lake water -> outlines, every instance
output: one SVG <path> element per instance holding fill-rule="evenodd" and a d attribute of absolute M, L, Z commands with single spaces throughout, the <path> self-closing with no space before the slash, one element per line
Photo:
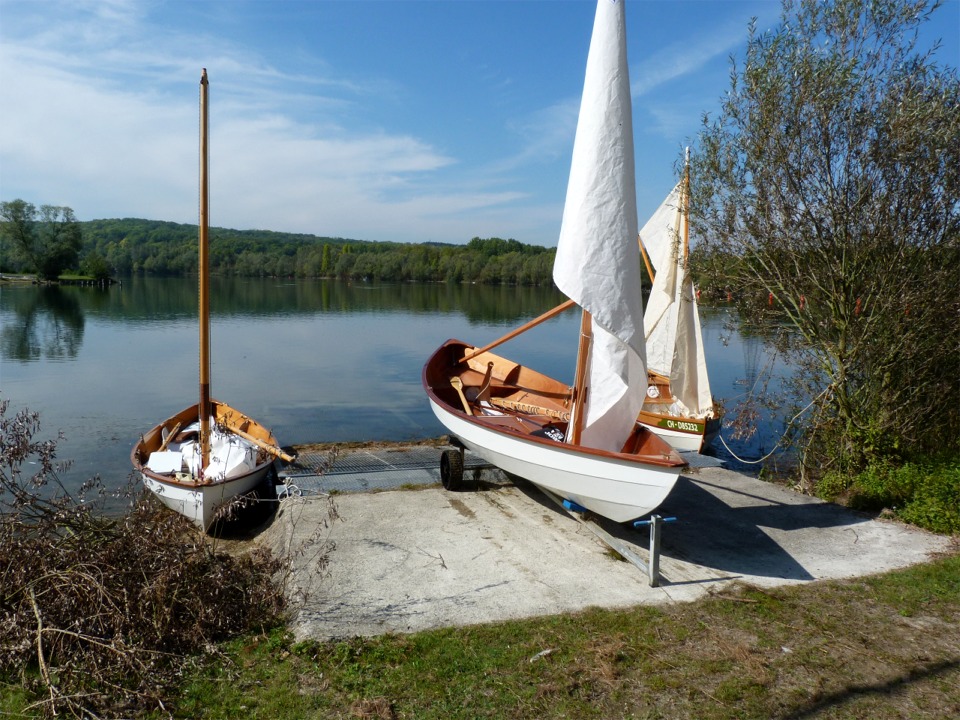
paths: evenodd
<path fill-rule="evenodd" d="M 212 394 L 270 427 L 282 445 L 322 442 L 423 439 L 446 433 L 431 413 L 420 383 L 420 370 L 431 351 L 452 336 L 481 346 L 565 300 L 553 289 L 432 284 L 424 285 L 217 278 L 211 288 Z M 0 285 L 0 396 L 10 401 L 9 415 L 24 407 L 40 412 L 43 439 L 66 435 L 58 444 L 58 458 L 74 462 L 61 479 L 69 490 L 98 473 L 109 488 L 121 485 L 130 472 L 129 451 L 140 434 L 198 399 L 197 280 L 133 278 L 110 288 Z M 732 327 L 732 309 L 702 308 L 703 332 L 713 393 L 732 411 L 769 360 L 762 338 L 741 336 Z M 579 314 L 573 309 L 501 347 L 503 354 L 567 382 L 572 382 Z M 755 458 L 774 446 L 779 427 L 765 419 L 754 438 L 735 442 L 726 423 L 721 434 L 738 457 Z M 728 462 L 731 456 L 719 441 L 714 454 Z"/>

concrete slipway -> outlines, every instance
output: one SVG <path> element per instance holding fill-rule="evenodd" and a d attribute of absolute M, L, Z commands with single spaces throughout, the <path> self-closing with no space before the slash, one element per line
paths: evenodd
<path fill-rule="evenodd" d="M 476 489 L 452 493 L 437 487 L 440 447 L 371 452 L 366 469 L 349 467 L 356 454 L 342 451 L 331 471 L 319 479 L 288 473 L 288 482 L 299 484 L 304 495 L 285 499 L 269 526 L 260 533 L 257 541 L 289 554 L 295 568 L 294 585 L 307 591 L 291 626 L 298 639 L 325 639 L 416 631 L 575 611 L 594 606 L 609 608 L 690 601 L 737 581 L 770 586 L 867 575 L 922 562 L 952 548 L 952 540 L 889 521 L 873 519 L 718 466 L 689 468 L 657 514 L 678 518 L 662 528 L 661 585 L 653 588 L 642 570 L 616 557 L 596 535 L 528 483 L 468 459 L 468 474 L 477 477 Z M 636 545 L 636 553 L 646 560 L 650 533 L 614 524 L 602 524 L 609 533 Z M 403 489 L 337 494 L 333 497 L 340 519 L 328 520 L 329 503 L 319 491 L 348 487 L 394 487 Z M 297 552 L 311 535 L 331 542 L 326 571 L 318 572 L 318 545 L 306 552 Z M 413 451 L 430 459 L 396 464 L 393 460 Z"/>

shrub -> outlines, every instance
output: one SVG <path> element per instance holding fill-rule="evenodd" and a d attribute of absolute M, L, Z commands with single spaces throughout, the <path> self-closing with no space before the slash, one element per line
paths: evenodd
<path fill-rule="evenodd" d="M 273 581 L 280 563 L 266 551 L 236 556 L 217 550 L 217 546 L 179 515 L 160 509 L 152 498 L 126 490 L 134 505 L 121 519 L 99 515 L 99 503 L 83 502 L 85 494 L 101 488 L 98 479 L 89 482 L 77 501 L 58 483 L 55 456 L 56 441 L 34 439 L 40 428 L 39 415 L 23 410 L 10 418 L 6 399 L 0 402 L 0 643 L 0 678 L 22 688 L 36 703 L 31 707 L 48 715 L 67 713 L 75 716 L 126 715 L 165 708 L 163 698 L 180 682 L 187 663 L 222 640 L 241 633 L 279 624 L 284 607 L 284 590 Z M 24 475 L 23 467 L 37 467 L 35 474 Z"/>
<path fill-rule="evenodd" d="M 942 533 L 960 533 L 960 458 L 953 455 L 920 459 L 898 465 L 887 462 L 874 462 L 857 475 L 847 476 L 838 472 L 827 473 L 817 485 L 818 495 L 829 500 L 844 500 L 852 507 L 868 511 L 889 510 L 900 519 L 932 531 Z"/>

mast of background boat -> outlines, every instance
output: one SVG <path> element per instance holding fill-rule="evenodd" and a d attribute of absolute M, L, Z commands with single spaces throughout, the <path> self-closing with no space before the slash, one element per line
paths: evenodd
<path fill-rule="evenodd" d="M 684 268 L 685 272 L 689 256 L 689 215 L 690 193 L 690 175 L 689 166 L 690 151 L 688 146 L 685 152 L 684 180 L 683 191 L 681 200 L 682 216 L 684 231 L 684 253 L 683 258 Z"/>
<path fill-rule="evenodd" d="M 638 240 L 639 246 L 643 260 L 652 284 L 655 279 L 655 273 L 653 269 L 648 255 L 640 235 L 638 233 Z"/>
<path fill-rule="evenodd" d="M 209 264 L 208 255 L 208 220 L 209 202 L 208 173 L 209 152 L 208 141 L 208 81 L 205 67 L 202 72 L 200 84 L 200 189 L 199 212 L 199 325 L 200 329 L 199 348 L 199 395 L 198 416 L 200 428 L 201 459 L 200 470 L 201 478 L 209 462 L 211 422 L 212 414 L 210 388 L 209 290 L 208 285 Z"/>

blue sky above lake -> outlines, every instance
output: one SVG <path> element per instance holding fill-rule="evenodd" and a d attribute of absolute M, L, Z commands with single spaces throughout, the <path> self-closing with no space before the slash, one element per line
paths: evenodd
<path fill-rule="evenodd" d="M 178 0 L 0 0 L 0 199 L 71 206 L 79 219 L 138 217 L 195 224 L 197 215 L 198 84 L 202 67 L 209 71 L 211 106 L 211 224 L 238 229 L 254 228 L 371 240 L 465 242 L 475 236 L 498 236 L 553 247 L 558 234 L 595 5 L 592 0 L 313 0 Z M 634 0 L 627 3 L 627 36 L 634 109 L 640 226 L 675 184 L 676 162 L 729 85 L 730 57 L 744 51 L 751 17 L 762 31 L 778 23 L 781 4 L 772 0 Z M 948 0 L 925 30 L 925 39 L 943 38 L 938 60 L 953 67 L 960 65 L 960 0 Z"/>

